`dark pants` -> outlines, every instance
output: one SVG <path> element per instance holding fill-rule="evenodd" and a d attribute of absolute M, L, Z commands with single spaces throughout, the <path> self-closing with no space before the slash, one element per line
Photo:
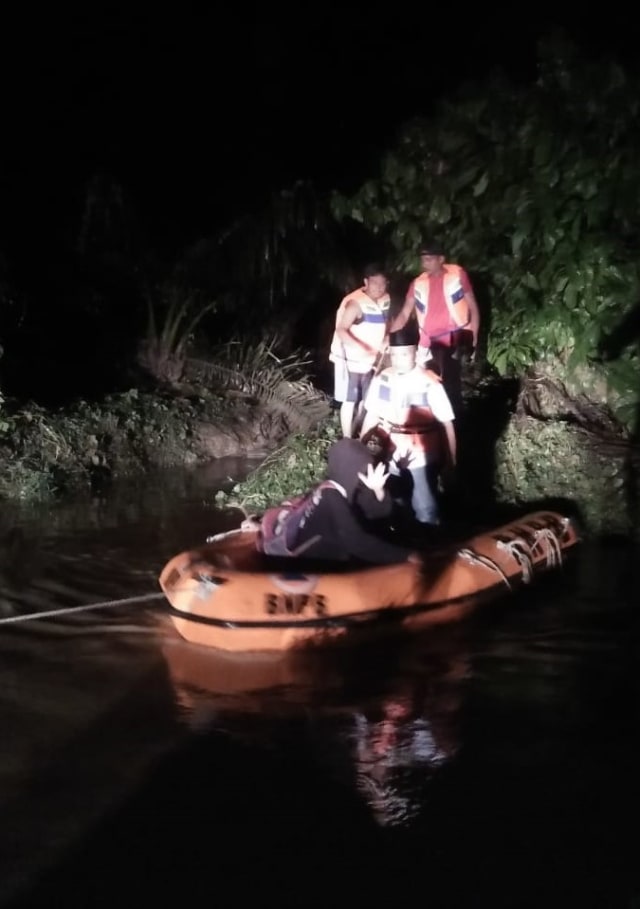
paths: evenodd
<path fill-rule="evenodd" d="M 433 359 L 427 363 L 427 368 L 431 368 L 438 372 L 442 378 L 444 387 L 450 400 L 453 410 L 457 415 L 460 411 L 463 403 L 462 388 L 462 371 L 472 352 L 470 342 L 467 338 L 468 332 L 460 332 L 453 336 L 456 343 L 449 347 L 434 341 L 430 349 Z"/>

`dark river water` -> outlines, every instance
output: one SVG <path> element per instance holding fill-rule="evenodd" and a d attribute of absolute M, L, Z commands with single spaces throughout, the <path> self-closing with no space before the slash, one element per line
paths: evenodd
<path fill-rule="evenodd" d="M 640 909 L 640 779 L 640 696 L 635 586 L 640 553 L 626 544 L 584 544 L 572 564 L 454 629 L 335 651 L 298 662 L 280 659 L 234 660 L 192 647 L 177 636 L 157 599 L 0 624 L 0 905 L 91 907 L 146 905 L 234 906 L 245 901 L 282 906 L 577 907 Z M 0 619 L 156 593 L 158 572 L 169 557 L 236 523 L 238 517 L 216 511 L 212 495 L 230 476 L 242 477 L 246 463 L 227 461 L 194 473 L 166 473 L 119 485 L 104 496 L 46 508 L 4 508 L 1 518 Z"/>

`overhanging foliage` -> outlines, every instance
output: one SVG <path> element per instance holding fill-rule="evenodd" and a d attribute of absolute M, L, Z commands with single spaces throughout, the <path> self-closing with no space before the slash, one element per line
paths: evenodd
<path fill-rule="evenodd" d="M 451 260 L 463 264 L 476 280 L 487 317 L 487 361 L 502 375 L 518 375 L 541 359 L 555 359 L 567 372 L 601 355 L 604 340 L 640 301 L 640 269 L 637 250 L 640 237 L 640 130 L 637 117 L 640 105 L 639 83 L 614 64 L 585 63 L 567 43 L 551 40 L 540 47 L 538 82 L 523 89 L 497 75 L 443 103 L 432 120 L 412 122 L 383 160 L 378 178 L 363 185 L 351 199 L 335 194 L 332 207 L 337 218 L 359 220 L 375 234 L 386 234 L 395 252 L 395 266 L 408 276 L 419 272 L 416 250 L 420 237 L 427 233 L 444 239 Z M 638 409 L 638 338 L 630 337 L 613 364 L 606 365 L 607 381 L 615 393 L 616 414 L 629 425 Z"/>

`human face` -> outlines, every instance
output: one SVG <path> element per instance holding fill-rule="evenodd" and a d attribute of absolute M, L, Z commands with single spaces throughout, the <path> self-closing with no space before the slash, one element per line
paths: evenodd
<path fill-rule="evenodd" d="M 430 275 L 439 273 L 444 263 L 444 256 L 428 255 L 421 255 L 420 260 L 423 271 Z"/>
<path fill-rule="evenodd" d="M 375 275 L 365 279 L 364 284 L 365 288 L 365 292 L 369 295 L 372 300 L 377 301 L 381 299 L 385 294 L 387 290 L 387 278 L 383 275 Z"/>
<path fill-rule="evenodd" d="M 416 347 L 400 347 L 396 348 L 390 347 L 390 359 L 391 365 L 395 372 L 401 374 L 409 372 L 415 366 L 416 358 Z"/>

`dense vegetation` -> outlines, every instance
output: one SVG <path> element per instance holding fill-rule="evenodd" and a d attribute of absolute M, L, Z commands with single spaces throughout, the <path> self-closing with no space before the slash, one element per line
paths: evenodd
<path fill-rule="evenodd" d="M 521 374 L 549 357 L 569 376 L 590 362 L 608 358 L 605 375 L 617 416 L 629 427 L 634 422 L 640 394 L 637 313 L 640 302 L 640 261 L 636 255 L 640 238 L 640 157 L 639 85 L 615 64 L 586 63 L 570 45 L 550 42 L 540 48 L 539 78 L 534 86 L 517 87 L 498 75 L 442 103 L 435 117 L 410 123 L 381 163 L 379 176 L 363 185 L 351 199 L 336 195 L 332 204 L 337 217 L 358 220 L 388 240 L 394 265 L 407 275 L 417 273 L 416 247 L 422 234 L 441 236 L 450 251 L 450 259 L 464 264 L 473 276 L 486 317 L 486 359 L 499 374 Z"/>
<path fill-rule="evenodd" d="M 337 301 L 359 280 L 359 268 L 372 258 L 386 257 L 398 300 L 417 269 L 416 244 L 424 234 L 437 235 L 472 276 L 483 314 L 482 348 L 474 376 L 485 415 L 497 405 L 487 403 L 486 388 L 518 389 L 510 406 L 518 419 L 493 419 L 495 431 L 482 439 L 497 454 L 490 479 L 500 497 L 530 500 L 546 488 L 569 494 L 577 478 L 588 485 L 606 479 L 592 518 L 600 526 L 611 496 L 626 497 L 637 482 L 637 426 L 640 403 L 640 267 L 636 253 L 640 236 L 640 141 L 638 80 L 613 63 L 587 62 L 570 44 L 551 41 L 540 47 L 538 80 L 532 85 L 515 85 L 498 73 L 443 100 L 432 117 L 407 123 L 381 161 L 379 172 L 353 195 L 319 196 L 307 181 L 282 190 L 222 230 L 170 250 L 156 248 L 145 234 L 142 220 L 116 178 L 100 174 L 87 186 L 83 205 L 52 251 L 27 250 L 25 261 L 0 257 L 0 386 L 10 401 L 0 400 L 0 442 L 5 452 L 29 460 L 23 429 L 41 406 L 70 405 L 83 397 L 100 405 L 106 393 L 131 390 L 222 400 L 228 392 L 271 404 L 281 416 L 290 397 L 289 418 L 270 438 L 275 443 L 287 432 L 305 432 L 311 422 L 294 418 L 313 402 L 311 380 L 330 391 L 330 370 L 326 358 Z M 289 475 L 288 485 L 305 485 L 308 469 Z M 299 452 L 287 465 L 308 463 L 298 435 Z M 35 278 L 31 265 L 34 258 L 42 262 Z M 596 458 L 586 465 L 581 448 Z"/>

